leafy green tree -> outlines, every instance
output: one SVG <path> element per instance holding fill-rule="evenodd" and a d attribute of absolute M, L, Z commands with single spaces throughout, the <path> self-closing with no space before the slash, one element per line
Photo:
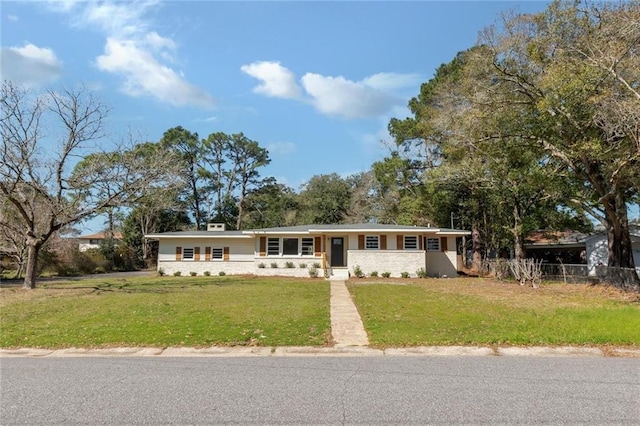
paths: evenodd
<path fill-rule="evenodd" d="M 468 91 L 473 90 L 473 112 L 476 123 L 484 138 L 499 141 L 507 138 L 521 142 L 524 150 L 541 150 L 546 154 L 538 160 L 552 165 L 561 172 L 556 176 L 574 191 L 569 199 L 576 210 L 584 210 L 600 221 L 607 231 L 609 246 L 609 266 L 634 267 L 628 223 L 628 203 L 636 197 L 640 186 L 640 154 L 637 131 L 640 126 L 640 96 L 637 85 L 640 78 L 640 6 L 637 2 L 596 4 L 556 1 L 540 14 L 505 17 L 500 26 L 487 29 L 482 37 L 483 47 L 473 56 L 465 78 Z M 501 126 L 505 122 L 513 124 Z"/>
<path fill-rule="evenodd" d="M 199 139 L 198 134 L 189 131 L 180 126 L 177 126 L 166 131 L 163 135 L 160 141 L 161 147 L 174 154 L 180 167 L 180 174 L 184 187 L 182 199 L 184 203 L 188 206 L 194 219 L 197 230 L 203 229 L 206 222 L 204 207 L 206 203 L 208 189 L 206 186 L 206 181 L 207 171 L 205 167 L 203 158 L 204 154 L 203 146 Z"/>
<path fill-rule="evenodd" d="M 301 210 L 299 223 L 304 224 L 335 224 L 344 223 L 348 211 L 351 198 L 351 188 L 349 184 L 337 174 L 314 175 L 308 182 L 304 184 L 299 196 Z"/>
<path fill-rule="evenodd" d="M 169 203 L 163 203 L 159 204 L 152 194 L 148 198 L 141 200 L 136 207 L 129 212 L 123 223 L 122 231 L 124 244 L 134 250 L 142 262 L 146 263 L 153 258 L 157 249 L 157 243 L 149 240 L 144 239 L 144 235 L 148 234 L 183 230 L 191 226 L 191 222 L 185 211 L 177 209 Z"/>
<path fill-rule="evenodd" d="M 249 192 L 245 201 L 246 210 L 245 225 L 249 228 L 260 228 L 289 226 L 296 225 L 299 206 L 298 198 L 293 189 L 285 185 L 277 183 L 275 178 L 268 178 L 263 185 Z"/>

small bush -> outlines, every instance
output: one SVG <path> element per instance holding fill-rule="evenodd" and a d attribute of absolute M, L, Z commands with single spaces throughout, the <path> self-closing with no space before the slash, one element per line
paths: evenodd
<path fill-rule="evenodd" d="M 311 267 L 310 267 L 308 271 L 311 278 L 317 278 L 319 274 L 318 272 L 318 268 L 315 267 L 315 265 Z"/>
<path fill-rule="evenodd" d="M 409 273 L 407 272 L 401 272 L 401 277 L 404 278 L 409 278 Z"/>
<path fill-rule="evenodd" d="M 178 277 L 181 276 L 181 271 L 177 271 L 173 273 L 173 277 L 174 276 Z"/>
<path fill-rule="evenodd" d="M 383 278 L 389 278 L 391 274 L 389 273 L 391 272 L 382 272 L 381 275 Z"/>
<path fill-rule="evenodd" d="M 204 271 L 203 274 L 205 276 L 209 276 L 211 275 L 210 271 Z"/>
<path fill-rule="evenodd" d="M 190 274 L 190 276 L 197 276 L 197 272 L 191 271 Z"/>
<path fill-rule="evenodd" d="M 158 275 L 161 276 L 165 276 L 166 274 L 166 273 L 163 268 L 159 268 L 158 271 Z"/>
<path fill-rule="evenodd" d="M 105 273 L 105 268 L 101 266 L 99 266 L 95 268 L 93 272 L 95 274 L 100 274 Z"/>
<path fill-rule="evenodd" d="M 421 268 L 415 272 L 418 278 L 425 278 L 427 277 L 427 273 L 425 269 L 426 268 Z"/>
<path fill-rule="evenodd" d="M 266 267 L 265 263 L 259 263 L 258 266 L 258 268 L 262 269 L 266 268 Z"/>
<path fill-rule="evenodd" d="M 370 273 L 370 277 L 378 277 L 378 273 L 377 271 L 373 271 Z"/>
<path fill-rule="evenodd" d="M 289 261 L 288 260 L 285 264 L 285 267 L 290 269 L 295 267 L 293 262 Z"/>
<path fill-rule="evenodd" d="M 358 265 L 357 264 L 354 268 L 354 276 L 361 278 L 365 276 L 365 275 L 362 270 L 360 266 Z"/>
<path fill-rule="evenodd" d="M 270 264 L 271 268 L 277 269 L 278 267 L 278 266 L 277 262 L 273 262 Z"/>
<path fill-rule="evenodd" d="M 314 264 L 313 262 L 313 267 L 317 269 L 320 269 L 321 268 L 321 264 L 319 262 L 315 262 Z"/>
<path fill-rule="evenodd" d="M 299 266 L 299 268 L 304 269 L 307 267 L 306 263 L 300 263 Z"/>
<path fill-rule="evenodd" d="M 227 274 L 223 271 L 221 271 L 217 274 L 220 276 L 224 276 Z"/>

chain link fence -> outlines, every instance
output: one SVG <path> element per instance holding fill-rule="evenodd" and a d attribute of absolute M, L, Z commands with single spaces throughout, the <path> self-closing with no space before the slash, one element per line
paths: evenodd
<path fill-rule="evenodd" d="M 588 284 L 597 284 L 610 285 L 628 291 L 640 291 L 640 268 L 622 268 L 603 266 L 597 266 L 595 269 L 595 275 L 589 275 L 589 269 L 587 264 L 557 264 L 543 263 L 539 265 L 542 275 L 542 281 L 558 281 L 567 283 Z M 506 279 L 514 279 L 513 272 L 509 265 L 510 260 L 502 259 L 491 259 L 483 263 L 482 271 L 481 275 L 490 275 L 499 280 Z"/>

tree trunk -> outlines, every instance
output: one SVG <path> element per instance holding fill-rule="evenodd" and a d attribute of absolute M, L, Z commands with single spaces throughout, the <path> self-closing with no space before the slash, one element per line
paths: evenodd
<path fill-rule="evenodd" d="M 472 259 L 472 271 L 477 272 L 481 272 L 482 260 L 482 255 L 481 251 L 482 247 L 480 233 L 479 229 L 475 226 L 472 231 L 472 246 L 473 250 Z"/>
<path fill-rule="evenodd" d="M 34 289 L 36 286 L 37 264 L 39 251 L 41 246 L 41 243 L 34 241 L 30 238 L 30 241 L 28 241 L 28 252 L 26 270 L 23 286 L 24 289 Z"/>
<path fill-rule="evenodd" d="M 512 231 L 514 239 L 514 256 L 516 260 L 525 259 L 526 255 L 524 247 L 524 237 L 522 231 L 522 223 L 519 206 L 516 204 L 513 211 L 514 219 L 514 227 Z"/>
<path fill-rule="evenodd" d="M 629 268 L 635 268 L 632 250 L 632 245 L 630 237 L 626 203 L 624 201 L 624 197 L 617 193 L 613 200 L 610 199 L 605 202 L 605 225 L 608 241 L 608 266 L 612 267 Z"/>
<path fill-rule="evenodd" d="M 627 206 L 623 197 L 617 194 L 613 203 L 610 202 L 605 204 L 605 224 L 607 236 L 609 256 L 608 266 L 620 268 L 635 268 L 633 257 L 633 251 L 631 245 L 631 238 L 629 234 L 629 221 L 627 215 Z"/>

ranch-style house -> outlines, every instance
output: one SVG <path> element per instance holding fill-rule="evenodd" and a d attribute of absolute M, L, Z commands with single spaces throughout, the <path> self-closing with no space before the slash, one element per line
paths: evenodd
<path fill-rule="evenodd" d="M 179 272 L 183 275 L 223 274 L 242 274 L 307 277 L 314 274 L 330 278 L 347 278 L 360 270 L 364 275 L 389 273 L 393 278 L 405 274 L 414 277 L 420 272 L 432 277 L 451 277 L 457 274 L 461 260 L 456 251 L 457 239 L 471 233 L 463 230 L 367 223 L 363 224 L 311 225 L 227 231 L 224 224 L 209 224 L 207 231 L 186 231 L 149 234 L 144 237 L 159 241 L 158 270 L 169 275 Z"/>

